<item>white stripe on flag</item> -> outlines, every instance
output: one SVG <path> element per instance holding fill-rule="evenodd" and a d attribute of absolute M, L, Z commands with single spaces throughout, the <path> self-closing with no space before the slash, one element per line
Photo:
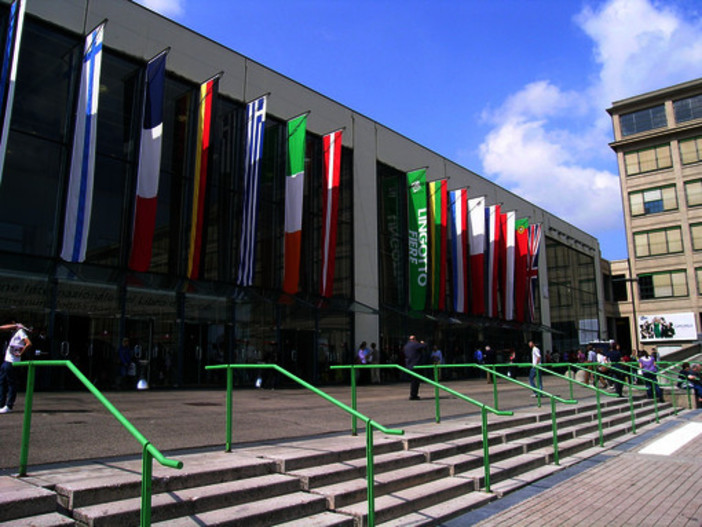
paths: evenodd
<path fill-rule="evenodd" d="M 94 30 L 86 37 L 74 135 L 64 228 L 63 246 L 61 254 L 62 259 L 73 262 L 83 262 L 85 258 L 91 214 L 95 163 L 95 147 L 100 73 L 104 30 L 105 22 Z"/>
<path fill-rule="evenodd" d="M 24 0 L 16 0 L 11 6 L 9 23 L 6 46 L 4 55 L 2 75 L 0 90 L 3 90 L 2 94 L 4 98 L 3 118 L 2 131 L 0 137 L 0 181 L 1 183 L 4 170 L 4 163 L 7 147 L 16 80 L 16 76 L 23 26 L 25 8 L 25 4 Z"/>

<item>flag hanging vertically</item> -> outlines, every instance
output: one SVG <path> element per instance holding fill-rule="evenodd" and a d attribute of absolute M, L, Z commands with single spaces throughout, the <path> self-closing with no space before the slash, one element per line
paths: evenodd
<path fill-rule="evenodd" d="M 237 282 L 238 286 L 252 286 L 254 277 L 257 225 L 260 179 L 260 169 L 263 147 L 266 113 L 266 97 L 265 95 L 247 104 L 246 117 L 246 136 L 243 197 L 243 208 L 239 251 L 240 255 Z"/>
<path fill-rule="evenodd" d="M 81 262 L 85 259 L 92 207 L 94 174 L 99 82 L 105 21 L 86 36 L 83 55 L 81 76 L 71 158 L 69 181 L 67 196 L 61 257 L 64 261 Z"/>
<path fill-rule="evenodd" d="M 409 259 L 409 304 L 411 310 L 421 311 L 425 308 L 428 283 L 428 254 L 429 250 L 427 198 L 426 185 L 426 169 L 420 169 L 407 173 L 408 187 L 408 237 Z"/>
<path fill-rule="evenodd" d="M 498 317 L 498 293 L 500 229 L 500 205 L 493 205 L 486 208 L 485 215 L 487 238 L 487 256 L 486 275 L 487 289 L 486 287 L 487 317 Z"/>
<path fill-rule="evenodd" d="M 468 313 L 468 286 L 467 282 L 468 272 L 468 249 L 467 212 L 468 202 L 466 189 L 461 189 L 450 192 L 451 227 L 450 231 L 451 243 L 452 277 L 452 289 L 453 311 L 461 313 Z"/>
<path fill-rule="evenodd" d="M 2 131 L 0 135 L 0 183 L 4 170 L 4 163 L 7 147 L 16 80 L 16 76 L 25 10 L 24 0 L 16 0 L 10 5 L 10 10 L 0 83 L 0 100 L 2 116 Z"/>
<path fill-rule="evenodd" d="M 530 319 L 532 323 L 536 321 L 536 315 L 535 310 L 537 290 L 538 274 L 538 262 L 541 239 L 542 229 L 541 224 L 534 224 L 529 226 L 528 231 L 528 261 L 527 265 L 528 291 L 528 304 Z"/>
<path fill-rule="evenodd" d="M 470 268 L 471 313 L 477 315 L 485 315 L 485 254 L 486 242 L 485 229 L 486 225 L 485 218 L 485 197 L 479 197 L 468 200 L 468 228 L 469 236 Z"/>
<path fill-rule="evenodd" d="M 515 221 L 515 244 L 516 248 L 515 261 L 515 288 L 514 292 L 515 312 L 515 319 L 520 322 L 525 322 L 525 314 L 527 287 L 527 267 L 528 245 L 528 234 L 527 232 L 529 223 L 528 218 L 523 218 Z"/>
<path fill-rule="evenodd" d="M 514 297 L 515 275 L 515 221 L 516 215 L 515 211 L 509 211 L 501 215 L 502 219 L 501 223 L 502 229 L 502 233 L 501 238 L 504 251 L 501 259 L 502 263 L 502 296 L 503 316 L 505 320 L 514 320 Z"/>
<path fill-rule="evenodd" d="M 304 189 L 305 150 L 307 113 L 288 121 L 288 170 L 285 187 L 285 224 L 283 292 L 292 295 L 298 293 L 300 259 L 302 235 L 302 220 Z"/>
<path fill-rule="evenodd" d="M 205 203 L 210 160 L 211 135 L 213 116 L 213 107 L 221 74 L 214 77 L 202 83 L 199 89 L 199 97 L 197 103 L 197 136 L 195 154 L 195 170 L 193 180 L 193 185 L 187 275 L 191 280 L 199 278 L 205 211 Z"/>
<path fill-rule="evenodd" d="M 342 129 L 328 134 L 323 137 L 324 161 L 323 219 L 320 296 L 329 298 L 333 295 L 338 214 L 342 137 Z"/>
<path fill-rule="evenodd" d="M 136 197 L 133 224 L 133 230 L 129 268 L 135 271 L 146 272 L 149 268 L 151 260 L 156 217 L 160 171 L 163 123 L 163 107 L 165 80 L 165 68 L 168 49 L 151 59 L 146 68 L 144 91 L 144 100 L 137 180 Z"/>
<path fill-rule="evenodd" d="M 429 193 L 431 224 L 432 228 L 430 237 L 431 247 L 430 257 L 431 269 L 431 288 L 432 308 L 436 310 L 444 310 L 446 301 L 446 267 L 447 245 L 447 189 L 448 181 L 443 180 L 429 182 Z"/>

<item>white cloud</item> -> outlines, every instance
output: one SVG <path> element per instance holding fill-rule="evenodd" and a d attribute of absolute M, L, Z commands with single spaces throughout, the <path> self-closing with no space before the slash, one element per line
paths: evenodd
<path fill-rule="evenodd" d="M 583 74 L 584 84 L 575 91 L 562 91 L 554 79 L 532 82 L 507 98 L 499 108 L 485 112 L 482 118 L 493 127 L 479 148 L 485 174 L 499 184 L 588 232 L 595 234 L 621 228 L 621 200 L 615 156 L 606 144 L 612 140 L 611 121 L 605 110 L 614 101 L 702 76 L 702 19 L 676 13 L 671 6 L 662 6 L 650 0 L 610 0 L 600 5 L 598 9 L 584 8 L 574 20 L 592 40 L 596 71 Z"/>
<path fill-rule="evenodd" d="M 185 0 L 134 0 L 138 3 L 165 16 L 173 18 L 179 17 L 183 15 L 185 11 Z"/>

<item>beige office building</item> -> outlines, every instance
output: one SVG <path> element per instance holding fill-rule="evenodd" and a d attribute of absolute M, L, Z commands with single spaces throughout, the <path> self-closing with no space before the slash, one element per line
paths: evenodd
<path fill-rule="evenodd" d="M 618 330 L 625 329 L 631 337 L 631 345 L 646 349 L 656 346 L 662 355 L 697 341 L 700 330 L 702 271 L 702 78 L 616 102 L 608 110 L 613 119 L 614 140 L 610 145 L 617 155 L 627 237 L 628 261 L 612 261 L 612 278 L 615 290 L 615 298 L 620 300 L 620 317 Z"/>

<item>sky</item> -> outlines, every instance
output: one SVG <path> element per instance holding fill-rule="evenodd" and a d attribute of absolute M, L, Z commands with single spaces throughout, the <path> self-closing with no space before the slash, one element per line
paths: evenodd
<path fill-rule="evenodd" d="M 509 190 L 599 239 L 602 256 L 610 260 L 627 258 L 627 252 L 616 156 L 608 145 L 613 140 L 612 123 L 606 110 L 615 101 L 702 77 L 702 2 L 696 0 L 167 0 L 137 0 L 141 4 L 364 115 Z"/>

